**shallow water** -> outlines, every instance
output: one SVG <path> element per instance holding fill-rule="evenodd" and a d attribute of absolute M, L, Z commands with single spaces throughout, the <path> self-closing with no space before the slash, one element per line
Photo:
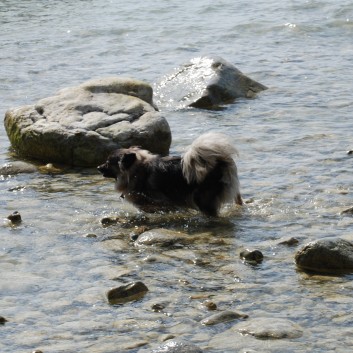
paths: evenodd
<path fill-rule="evenodd" d="M 45 352 L 148 352 L 160 344 L 168 334 L 199 345 L 205 352 L 244 352 L 251 349 L 260 352 L 352 352 L 352 276 L 311 276 L 298 271 L 294 264 L 294 255 L 297 249 L 308 241 L 332 236 L 353 240 L 353 217 L 340 215 L 341 211 L 352 206 L 352 157 L 345 153 L 352 148 L 353 8 L 351 1 L 258 1 L 254 3 L 224 0 L 217 3 L 205 0 L 194 3 L 183 1 L 124 3 L 120 1 L 76 1 L 53 1 L 44 5 L 39 1 L 0 1 L 1 50 L 0 55 L 0 112 L 3 117 L 8 108 L 32 103 L 65 87 L 72 86 L 92 78 L 116 75 L 129 76 L 155 84 L 183 63 L 206 54 L 221 56 L 252 78 L 270 87 L 252 100 L 240 100 L 221 111 L 201 111 L 194 109 L 180 109 L 156 96 L 155 101 L 170 123 L 173 136 L 171 153 L 181 153 L 194 138 L 209 130 L 223 131 L 231 136 L 240 153 L 237 162 L 243 195 L 247 202 L 243 209 L 227 207 L 219 220 L 211 221 L 197 214 L 153 216 L 148 221 L 154 227 L 165 227 L 204 237 L 188 245 L 165 249 L 152 248 L 138 249 L 130 240 L 131 227 L 115 225 L 102 227 L 100 219 L 117 214 L 131 221 L 138 213 L 134 208 L 119 199 L 112 184 L 90 169 L 65 170 L 60 173 L 38 173 L 1 177 L 0 280 L 0 315 L 9 320 L 0 330 L 0 352 L 30 352 L 38 348 Z M 289 319 L 303 327 L 303 336 L 295 339 L 261 340 L 232 331 L 234 321 L 206 328 L 199 322 L 211 314 L 201 304 L 208 297 L 222 310 L 244 311 L 252 319 L 264 317 Z M 110 288 L 136 280 L 142 280 L 150 290 L 142 300 L 118 306 L 109 306 L 104 293 Z M 238 254 L 243 248 L 260 249 L 266 258 L 259 266 L 252 266 L 242 262 Z M 0 130 L 0 165 L 17 159 L 1 125 Z M 5 218 L 16 209 L 22 214 L 23 222 L 17 226 L 10 226 Z M 299 246 L 289 247 L 277 244 L 294 236 L 299 240 Z M 165 311 L 157 314 L 150 307 L 156 303 L 165 303 Z M 84 237 L 95 233 L 96 238 Z"/>

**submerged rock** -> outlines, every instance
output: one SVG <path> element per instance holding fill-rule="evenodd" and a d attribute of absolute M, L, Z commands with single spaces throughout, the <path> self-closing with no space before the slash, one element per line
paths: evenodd
<path fill-rule="evenodd" d="M 220 312 L 202 320 L 200 324 L 207 325 L 215 325 L 220 323 L 232 321 L 238 319 L 244 319 L 248 318 L 248 315 L 241 313 L 230 311 L 226 311 Z"/>
<path fill-rule="evenodd" d="M 353 215 L 353 207 L 351 207 L 341 212 L 342 215 Z"/>
<path fill-rule="evenodd" d="M 301 337 L 303 333 L 303 329 L 298 325 L 289 320 L 284 319 L 272 318 L 256 318 L 243 323 L 236 324 L 233 328 L 243 334 L 248 334 L 253 336 L 259 339 L 279 339 L 288 338 L 292 339 Z"/>
<path fill-rule="evenodd" d="M 338 271 L 349 272 L 353 272 L 353 244 L 346 240 L 338 238 L 331 238 L 329 239 L 323 239 L 311 242 L 306 245 L 297 252 L 295 256 L 295 260 L 298 267 L 305 270 L 320 272 L 333 272 Z"/>
<path fill-rule="evenodd" d="M 8 320 L 2 316 L 0 316 L 0 325 L 4 325 Z"/>
<path fill-rule="evenodd" d="M 17 211 L 14 212 L 6 218 L 10 220 L 12 224 L 17 224 L 21 223 L 22 219 L 20 213 Z"/>
<path fill-rule="evenodd" d="M 133 282 L 126 285 L 111 289 L 107 293 L 107 299 L 110 304 L 121 304 L 132 301 L 137 300 L 143 297 L 148 291 L 147 286 L 143 282 L 137 281 L 139 282 Z"/>
<path fill-rule="evenodd" d="M 198 347 L 196 345 L 181 341 L 173 340 L 168 340 L 166 343 L 159 347 L 151 351 L 151 353 L 202 353 L 202 350 Z"/>
<path fill-rule="evenodd" d="M 136 246 L 151 246 L 166 247 L 175 245 L 176 243 L 183 244 L 189 243 L 192 241 L 192 237 L 185 233 L 175 231 L 161 228 L 152 229 L 142 233 L 136 240 L 135 243 Z"/>
<path fill-rule="evenodd" d="M 151 86 L 143 82 L 128 78 L 112 77 L 103 79 L 92 80 L 75 87 L 67 88 L 60 91 L 55 95 L 41 100 L 35 104 L 12 109 L 6 112 L 4 123 L 7 134 L 14 149 L 21 155 L 48 162 L 54 162 L 79 166 L 96 166 L 103 162 L 111 151 L 117 148 L 126 147 L 137 145 L 156 153 L 164 155 L 168 154 L 171 141 L 171 134 L 169 126 L 165 118 L 157 112 L 152 100 L 153 91 Z"/>
<path fill-rule="evenodd" d="M 262 262 L 263 260 L 263 255 L 261 251 L 257 250 L 249 250 L 247 249 L 240 252 L 240 257 L 246 261 L 250 263 L 257 264 Z"/>
<path fill-rule="evenodd" d="M 37 168 L 32 164 L 26 162 L 20 161 L 12 161 L 14 162 L 9 162 L 1 166 L 0 167 L 0 175 L 14 175 L 24 173 L 33 173 L 37 172 Z"/>
<path fill-rule="evenodd" d="M 253 98 L 257 93 L 267 89 L 267 87 L 249 78 L 231 64 L 223 59 L 218 57 L 202 57 L 192 59 L 191 62 L 178 69 L 172 74 L 162 79 L 158 84 L 156 89 L 156 93 L 161 99 L 167 102 L 174 101 L 183 107 L 189 106 L 198 108 L 209 109 L 215 109 L 221 105 L 232 102 L 238 98 Z"/>

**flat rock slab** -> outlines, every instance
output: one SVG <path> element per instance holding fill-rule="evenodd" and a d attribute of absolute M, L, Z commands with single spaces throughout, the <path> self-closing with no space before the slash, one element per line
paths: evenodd
<path fill-rule="evenodd" d="M 13 161 L 0 166 L 0 175 L 14 175 L 24 173 L 33 173 L 37 172 L 37 168 L 32 164 L 26 162 L 20 161 Z"/>
<path fill-rule="evenodd" d="M 209 326 L 210 325 L 215 325 L 221 323 L 227 322 L 239 319 L 244 319 L 248 318 L 248 315 L 241 313 L 225 310 L 227 311 L 220 312 L 210 316 L 206 318 L 201 321 L 201 324 Z"/>
<path fill-rule="evenodd" d="M 54 162 L 77 166 L 96 166 L 106 160 L 107 156 L 112 150 L 137 145 L 156 153 L 164 155 L 168 154 L 171 141 L 171 134 L 169 125 L 165 118 L 158 112 L 152 101 L 153 91 L 151 86 L 144 82 L 128 78 L 116 77 L 92 80 L 75 87 L 63 89 L 53 96 L 40 100 L 34 105 L 30 105 L 8 110 L 5 116 L 4 125 L 13 148 L 21 155 L 47 162 Z"/>
<path fill-rule="evenodd" d="M 205 109 L 216 109 L 225 104 L 234 102 L 238 98 L 252 98 L 258 93 L 268 88 L 245 75 L 234 66 L 220 57 L 203 57 L 192 59 L 191 62 L 184 65 L 162 79 L 156 86 L 155 90 L 159 100 L 164 104 L 171 105 L 174 103 L 177 107 L 187 107 L 187 106 Z"/>
<path fill-rule="evenodd" d="M 317 272 L 353 272 L 353 243 L 343 239 L 337 238 L 331 238 L 327 239 L 323 239 L 311 242 L 296 252 L 295 259 L 297 266 L 302 269 Z"/>
<path fill-rule="evenodd" d="M 303 333 L 303 329 L 298 325 L 289 320 L 284 319 L 270 318 L 257 318 L 249 321 L 240 323 L 232 327 L 243 334 L 248 334 L 253 336 L 259 339 L 281 339 L 288 338 L 292 339 L 301 337 Z"/>
<path fill-rule="evenodd" d="M 152 229 L 142 233 L 135 242 L 135 245 L 139 247 L 144 246 L 167 247 L 175 245 L 176 243 L 183 244 L 188 244 L 195 240 L 195 238 L 190 236 L 186 233 L 160 228 L 155 228 L 157 229 Z"/>
<path fill-rule="evenodd" d="M 181 341 L 171 340 L 169 340 L 163 345 L 151 351 L 151 353 L 202 353 L 202 351 L 200 348 L 193 344 Z"/>

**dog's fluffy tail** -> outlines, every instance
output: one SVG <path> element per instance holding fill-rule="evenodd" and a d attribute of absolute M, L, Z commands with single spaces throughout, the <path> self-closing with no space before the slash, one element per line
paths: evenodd
<path fill-rule="evenodd" d="M 200 183 L 205 179 L 209 172 L 215 168 L 220 162 L 222 165 L 222 181 L 225 186 L 224 191 L 224 195 L 222 195 L 223 202 L 235 202 L 242 205 L 239 182 L 237 174 L 237 168 L 232 156 L 239 154 L 231 142 L 228 136 L 220 133 L 211 132 L 202 135 L 195 140 L 188 148 L 182 158 L 182 168 L 183 174 L 189 184 L 195 182 Z"/>

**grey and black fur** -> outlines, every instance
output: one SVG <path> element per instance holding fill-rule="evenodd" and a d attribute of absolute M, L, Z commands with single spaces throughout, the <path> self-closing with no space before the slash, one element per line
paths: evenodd
<path fill-rule="evenodd" d="M 116 179 L 116 188 L 126 200 L 130 202 L 143 211 L 147 212 L 170 211 L 182 208 L 190 208 L 197 209 L 207 216 L 217 216 L 222 205 L 226 203 L 235 203 L 239 205 L 243 204 L 240 191 L 236 165 L 232 156 L 238 153 L 225 135 L 217 133 L 207 133 L 196 139 L 187 150 L 183 156 L 175 157 L 171 156 L 163 157 L 151 153 L 138 147 L 132 147 L 125 149 L 118 149 L 109 156 L 107 162 L 97 167 L 104 177 Z"/>

